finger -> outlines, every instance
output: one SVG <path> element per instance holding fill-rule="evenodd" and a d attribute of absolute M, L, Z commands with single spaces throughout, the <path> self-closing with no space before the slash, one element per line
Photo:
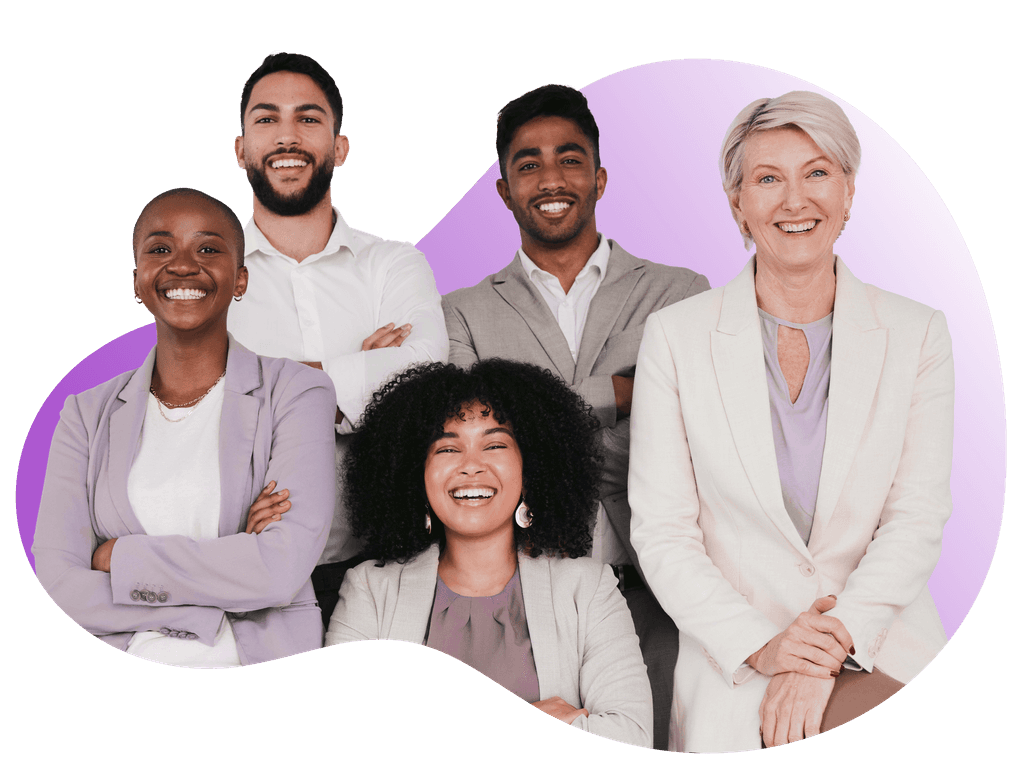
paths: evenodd
<path fill-rule="evenodd" d="M 362 350 L 366 351 L 373 348 L 373 344 L 383 335 L 390 332 L 394 327 L 394 323 L 388 323 L 388 324 L 378 329 L 372 333 L 362 342 Z"/>
<path fill-rule="evenodd" d="M 777 721 L 777 713 L 773 704 L 765 702 L 764 711 L 762 718 L 762 737 L 767 748 L 775 745 L 775 733 Z"/>
<path fill-rule="evenodd" d="M 850 656 L 854 653 L 852 637 L 840 620 L 832 616 L 825 616 L 810 614 L 803 614 L 806 618 L 806 625 L 823 634 L 830 635 Z"/>
<path fill-rule="evenodd" d="M 286 513 L 290 508 L 291 502 L 286 500 L 250 514 L 246 528 L 247 533 L 255 532 L 259 534 L 260 530 L 255 530 L 259 525 L 261 530 L 273 518 L 280 519 L 280 515 Z"/>
<path fill-rule="evenodd" d="M 563 716 L 563 722 L 571 725 L 578 717 L 588 715 L 587 709 L 573 709 Z"/>
<path fill-rule="evenodd" d="M 403 331 L 400 329 L 396 329 L 381 336 L 369 345 L 369 349 L 380 349 L 395 346 L 400 343 L 403 338 Z"/>
<path fill-rule="evenodd" d="M 251 516 L 258 513 L 264 509 L 271 508 L 275 505 L 287 499 L 290 493 L 286 490 L 267 496 L 260 497 L 251 505 L 249 514 Z"/>
<path fill-rule="evenodd" d="M 281 518 L 281 514 L 276 514 L 271 517 L 260 522 L 254 527 L 253 532 L 257 535 L 263 531 L 270 523 L 279 521 Z"/>
<path fill-rule="evenodd" d="M 836 596 L 832 595 L 828 595 L 815 600 L 811 607 L 811 611 L 820 614 L 825 613 L 835 607 L 837 600 Z"/>

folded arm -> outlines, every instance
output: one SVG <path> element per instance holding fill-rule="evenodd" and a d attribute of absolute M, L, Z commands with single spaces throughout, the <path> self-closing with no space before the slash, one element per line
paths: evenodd
<path fill-rule="evenodd" d="M 89 501 L 90 494 L 96 491 L 87 487 L 90 437 L 75 395 L 67 399 L 52 440 L 32 550 L 35 558 L 37 577 L 54 601 L 77 623 L 94 635 L 106 635 L 126 632 L 157 631 L 165 627 L 184 629 L 197 635 L 202 642 L 212 645 L 225 611 L 215 607 L 154 605 L 162 609 L 154 612 L 148 603 L 118 604 L 114 602 L 110 575 L 91 568 L 93 552 L 97 543 Z"/>
<path fill-rule="evenodd" d="M 440 299 L 431 268 L 423 255 L 410 246 L 390 259 L 383 276 L 382 299 L 376 319 L 381 327 L 393 322 L 397 328 L 409 324 L 411 329 L 398 346 L 363 350 L 334 357 L 323 363 L 323 368 L 331 377 L 335 386 L 337 405 L 344 417 L 341 431 L 350 432 L 358 421 L 373 392 L 393 375 L 414 364 L 447 361 L 449 344 Z"/>
<path fill-rule="evenodd" d="M 259 534 L 239 533 L 214 539 L 194 540 L 184 536 L 131 535 L 119 537 L 111 555 L 111 581 L 115 604 L 131 604 L 131 592 L 140 583 L 159 584 L 168 597 L 164 605 L 205 605 L 236 612 L 288 605 L 307 580 L 324 547 L 335 503 L 334 433 L 330 416 L 335 408 L 333 393 L 320 374 L 301 368 L 286 383 L 278 382 L 274 396 L 272 443 L 266 477 L 289 491 L 290 510 L 277 521 L 272 522 Z M 240 510 L 240 519 L 245 519 L 251 499 L 246 499 L 246 510 Z M 257 494 L 265 478 L 256 478 Z"/>
<path fill-rule="evenodd" d="M 617 581 L 609 567 L 605 565 L 597 588 L 587 607 L 584 648 L 580 672 L 580 694 L 582 706 L 589 714 L 580 716 L 573 721 L 574 726 L 605 737 L 640 746 L 651 747 L 653 742 L 653 718 L 651 690 L 629 609 L 617 586 Z"/>

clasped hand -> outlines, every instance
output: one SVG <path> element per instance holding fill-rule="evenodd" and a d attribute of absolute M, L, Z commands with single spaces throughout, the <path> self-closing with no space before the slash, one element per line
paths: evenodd
<path fill-rule="evenodd" d="M 289 491 L 285 489 L 275 493 L 276 481 L 270 481 L 250 507 L 245 532 L 259 534 L 272 522 L 279 521 L 282 515 L 290 509 L 291 503 L 288 499 Z"/>
<path fill-rule="evenodd" d="M 853 638 L 839 619 L 821 614 L 835 607 L 836 599 L 833 595 L 816 599 L 808 612 L 803 612 L 783 631 L 747 659 L 747 663 L 759 672 L 768 676 L 774 676 L 784 672 L 794 672 L 825 679 L 837 676 L 847 656 L 854 653 Z"/>

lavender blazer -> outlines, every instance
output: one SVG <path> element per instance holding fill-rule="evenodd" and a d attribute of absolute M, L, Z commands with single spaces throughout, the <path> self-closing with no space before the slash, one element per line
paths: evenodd
<path fill-rule="evenodd" d="M 127 477 L 138 449 L 155 358 L 155 347 L 140 368 L 67 399 L 53 437 L 33 546 L 38 579 L 58 605 L 85 629 L 119 649 L 126 649 L 134 632 L 166 629 L 187 640 L 212 644 L 225 613 L 231 623 L 242 664 L 250 664 L 322 647 L 322 623 L 309 576 L 325 545 L 335 501 L 334 430 L 335 392 L 327 374 L 292 361 L 257 356 L 230 337 L 219 438 L 221 485 L 219 538 L 196 541 L 184 536 L 148 536 L 136 517 L 127 498 Z M 290 491 L 292 509 L 257 535 L 244 533 L 249 506 L 271 479 Z M 109 574 L 91 569 L 91 555 L 100 541 L 116 537 Z M 153 592 L 155 600 L 149 601 L 139 592 Z"/>

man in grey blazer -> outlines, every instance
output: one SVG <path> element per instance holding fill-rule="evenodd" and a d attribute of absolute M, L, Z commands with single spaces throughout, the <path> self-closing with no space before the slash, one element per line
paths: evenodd
<path fill-rule="evenodd" d="M 496 142 L 501 174 L 496 189 L 520 227 L 522 246 L 508 267 L 472 287 L 456 290 L 442 298 L 450 345 L 449 360 L 466 367 L 478 359 L 503 357 L 537 364 L 558 374 L 591 405 L 599 421 L 605 456 L 600 502 L 594 534 L 593 557 L 611 565 L 631 611 L 654 694 L 654 747 L 666 749 L 673 676 L 678 644 L 678 631 L 646 587 L 629 537 L 630 517 L 626 489 L 633 376 L 645 320 L 650 313 L 710 288 L 707 278 L 688 269 L 663 265 L 636 258 L 597 231 L 594 210 L 605 189 L 608 174 L 600 164 L 597 125 L 582 93 L 566 86 L 547 85 L 512 101 L 499 113 Z"/>

